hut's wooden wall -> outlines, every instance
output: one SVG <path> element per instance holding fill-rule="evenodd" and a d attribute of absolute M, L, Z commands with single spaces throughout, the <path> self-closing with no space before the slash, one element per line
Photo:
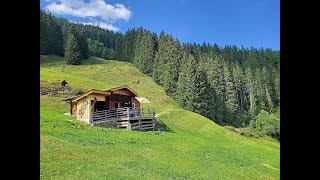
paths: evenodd
<path fill-rule="evenodd" d="M 120 103 L 120 107 L 118 105 L 118 108 L 124 107 L 129 106 L 131 107 L 131 97 L 130 97 L 123 95 L 115 94 L 113 94 L 109 96 L 109 109 L 113 109 L 117 107 L 115 105 L 118 103 Z M 130 103 L 130 104 L 125 105 L 125 102 Z"/>
<path fill-rule="evenodd" d="M 71 115 L 75 115 L 77 108 L 77 102 L 72 102 L 72 108 Z"/>
<path fill-rule="evenodd" d="M 77 119 L 85 122 L 89 123 L 90 116 L 91 114 L 90 110 L 92 103 L 91 105 L 91 100 L 97 99 L 97 101 L 106 101 L 106 95 L 91 94 L 91 95 L 86 96 L 80 99 L 76 102 L 73 102 L 76 104 L 75 108 L 77 111 L 78 112 L 77 115 L 76 114 Z M 80 111 L 82 106 L 86 106 L 83 108 L 85 108 L 82 117 L 81 114 L 79 112 Z"/>
<path fill-rule="evenodd" d="M 140 102 L 136 99 L 134 98 L 135 97 L 131 98 L 132 103 L 134 103 L 136 108 L 140 108 Z"/>
<path fill-rule="evenodd" d="M 90 114 L 89 110 L 90 112 L 90 102 L 91 100 L 87 97 L 89 96 L 86 96 L 82 98 L 77 101 L 77 116 L 76 114 L 77 119 L 85 122 L 89 123 Z M 84 109 L 82 117 L 80 113 L 80 112 L 83 106 L 84 106 Z"/>

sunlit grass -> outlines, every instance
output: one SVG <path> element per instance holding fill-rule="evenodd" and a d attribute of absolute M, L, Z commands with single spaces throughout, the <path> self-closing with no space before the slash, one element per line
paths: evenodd
<path fill-rule="evenodd" d="M 162 88 L 153 82 L 151 78 L 144 75 L 135 68 L 130 63 L 92 58 L 80 66 L 65 65 L 63 58 L 55 56 L 49 56 L 41 60 L 40 74 L 42 86 L 47 86 L 49 82 L 53 83 L 65 79 L 70 87 L 84 90 L 93 89 L 103 89 L 126 84 L 133 88 L 141 97 L 147 97 L 152 103 L 142 105 L 146 107 L 156 108 L 157 119 L 163 121 L 170 131 L 141 132 L 118 129 L 95 127 L 87 125 L 70 116 L 63 115 L 63 113 L 68 112 L 70 107 L 66 102 L 60 100 L 67 95 L 59 94 L 54 96 L 50 95 L 44 95 L 40 97 L 40 133 L 41 137 L 40 150 L 40 179 L 280 179 L 280 173 L 280 147 L 279 143 L 268 138 L 254 139 L 241 136 L 212 122 L 208 119 L 195 113 L 181 109 L 173 99 L 167 96 Z M 133 83 L 139 80 L 139 84 Z"/>

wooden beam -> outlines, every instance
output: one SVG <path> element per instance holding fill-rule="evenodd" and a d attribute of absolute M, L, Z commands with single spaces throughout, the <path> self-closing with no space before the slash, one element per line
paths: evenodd
<path fill-rule="evenodd" d="M 107 95 L 111 95 L 111 93 L 109 92 L 98 90 L 93 89 L 91 90 L 90 90 L 84 93 L 78 97 L 72 100 L 72 102 L 74 102 L 88 95 L 93 93 L 98 94 Z"/>

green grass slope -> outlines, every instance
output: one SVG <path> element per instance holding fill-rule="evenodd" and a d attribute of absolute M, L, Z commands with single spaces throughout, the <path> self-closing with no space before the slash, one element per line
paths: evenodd
<path fill-rule="evenodd" d="M 41 56 L 40 61 L 40 85 L 42 89 L 60 87 L 55 84 L 65 78 L 70 88 L 84 90 L 93 89 L 103 89 L 127 84 L 139 93 L 140 97 L 147 97 L 152 103 L 142 106 L 156 108 L 157 118 L 167 126 L 170 131 L 152 131 L 146 132 L 88 126 L 78 121 L 73 117 L 62 115 L 70 110 L 69 104 L 60 100 L 70 94 L 40 95 L 40 174 L 41 179 L 184 179 L 280 179 L 280 144 L 270 139 L 254 139 L 243 137 L 225 128 L 218 125 L 206 118 L 195 113 L 181 109 L 176 102 L 165 94 L 164 90 L 148 77 L 141 73 L 130 63 L 92 58 L 79 66 L 66 65 L 62 57 L 52 56 Z M 136 84 L 131 83 L 138 80 L 142 83 Z"/>

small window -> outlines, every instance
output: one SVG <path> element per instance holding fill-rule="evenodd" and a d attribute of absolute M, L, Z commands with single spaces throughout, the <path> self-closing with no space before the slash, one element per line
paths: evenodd
<path fill-rule="evenodd" d="M 135 110 L 135 103 L 132 103 L 132 106 Z"/>

